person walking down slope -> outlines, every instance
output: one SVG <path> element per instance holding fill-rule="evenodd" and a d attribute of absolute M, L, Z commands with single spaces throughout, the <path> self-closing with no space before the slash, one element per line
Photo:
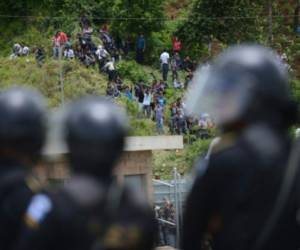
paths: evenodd
<path fill-rule="evenodd" d="M 97 57 L 98 60 L 99 72 L 101 72 L 103 67 L 104 67 L 106 59 L 109 57 L 109 53 L 107 51 L 102 45 L 98 45 L 97 51 L 95 53 Z"/>
<path fill-rule="evenodd" d="M 115 80 L 116 76 L 116 72 L 114 63 L 110 60 L 107 60 L 107 63 L 104 65 L 103 70 L 103 71 L 107 72 L 108 76 L 110 82 Z"/>

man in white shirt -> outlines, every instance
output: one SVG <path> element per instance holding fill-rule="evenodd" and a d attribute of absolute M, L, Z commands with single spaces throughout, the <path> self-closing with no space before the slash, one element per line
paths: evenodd
<path fill-rule="evenodd" d="M 100 73 L 105 63 L 105 61 L 109 56 L 109 54 L 105 48 L 101 45 L 99 45 L 97 51 L 95 53 L 98 59 L 99 69 Z"/>
<path fill-rule="evenodd" d="M 151 114 L 151 105 L 150 107 L 152 99 L 152 94 L 149 89 L 146 89 L 145 93 L 144 94 L 143 107 L 143 111 L 146 117 L 150 118 Z"/>
<path fill-rule="evenodd" d="M 160 56 L 161 67 L 162 73 L 162 77 L 164 81 L 167 81 L 168 72 L 169 70 L 169 62 L 170 56 L 166 49 L 165 49 L 161 55 Z"/>
<path fill-rule="evenodd" d="M 75 57 L 73 49 L 72 49 L 68 47 L 68 48 L 65 49 L 64 54 L 65 59 L 73 59 Z"/>
<path fill-rule="evenodd" d="M 22 46 L 20 44 L 16 43 L 15 45 L 14 43 L 13 49 L 13 53 L 10 55 L 10 59 L 16 59 L 17 57 L 22 55 Z"/>
<path fill-rule="evenodd" d="M 104 66 L 103 68 L 105 72 L 106 71 L 108 74 L 109 80 L 110 82 L 114 80 L 115 78 L 115 67 L 113 62 L 112 61 L 108 61 Z"/>
<path fill-rule="evenodd" d="M 22 50 L 22 56 L 28 56 L 29 54 L 29 47 L 25 46 L 24 46 Z"/>

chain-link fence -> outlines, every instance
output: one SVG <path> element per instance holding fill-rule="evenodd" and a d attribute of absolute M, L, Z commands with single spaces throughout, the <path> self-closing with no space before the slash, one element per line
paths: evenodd
<path fill-rule="evenodd" d="M 181 176 L 174 167 L 173 172 L 173 180 L 153 180 L 154 199 L 155 211 L 159 226 L 158 236 L 158 240 L 157 245 L 169 245 L 178 248 L 180 244 L 180 239 L 182 224 L 182 218 L 185 200 L 191 185 L 191 180 L 187 179 L 181 177 Z"/>

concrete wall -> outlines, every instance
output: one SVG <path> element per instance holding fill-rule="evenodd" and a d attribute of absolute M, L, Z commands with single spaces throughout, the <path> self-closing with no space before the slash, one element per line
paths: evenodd
<path fill-rule="evenodd" d="M 127 137 L 126 140 L 125 151 L 131 151 L 160 150 L 168 150 L 183 149 L 184 145 L 183 144 L 183 137 L 179 135 L 177 136 L 135 136 Z"/>
<path fill-rule="evenodd" d="M 152 202 L 153 198 L 152 175 L 152 151 L 149 150 L 145 151 L 140 151 L 124 152 L 124 154 L 120 160 L 114 171 L 114 174 L 119 182 L 120 183 L 126 182 L 126 176 L 137 176 L 143 180 L 143 185 L 142 189 L 144 189 L 146 195 L 148 200 Z M 57 182 L 62 181 L 70 177 L 70 169 L 69 169 L 66 157 L 63 157 L 54 161 L 46 161 L 38 166 L 36 170 L 38 174 L 43 180 L 47 179 L 51 181 Z M 136 191 L 141 191 L 140 189 Z"/>
<path fill-rule="evenodd" d="M 168 150 L 183 149 L 184 145 L 183 144 L 183 136 L 133 136 L 126 138 L 125 147 L 124 151 L 134 151 L 157 150 Z M 68 153 L 68 149 L 62 139 L 56 138 L 58 136 L 50 136 L 44 148 L 43 152 L 46 157 L 52 157 L 54 158 L 61 155 Z"/>
<path fill-rule="evenodd" d="M 134 181 L 141 177 L 143 186 L 141 188 L 145 190 L 145 194 L 150 201 L 153 201 L 152 173 L 152 150 L 168 150 L 183 149 L 183 136 L 146 136 L 144 137 L 127 137 L 123 156 L 115 170 L 114 173 L 119 182 Z M 41 176 L 55 181 L 59 181 L 69 177 L 70 173 L 65 155 L 69 152 L 63 142 L 54 136 L 51 137 L 44 150 L 45 159 L 48 159 L 38 169 Z"/>
<path fill-rule="evenodd" d="M 143 178 L 143 180 L 145 187 L 146 194 L 148 199 L 151 201 L 153 200 L 152 174 L 152 151 L 149 150 L 145 151 L 139 151 L 125 152 L 114 172 L 115 175 L 120 183 L 124 183 L 126 176 L 139 175 Z"/>

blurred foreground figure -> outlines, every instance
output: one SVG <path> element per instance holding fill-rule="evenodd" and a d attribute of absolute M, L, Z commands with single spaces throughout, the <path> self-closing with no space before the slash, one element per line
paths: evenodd
<path fill-rule="evenodd" d="M 276 206 L 278 196 L 288 164 L 291 148 L 291 143 L 288 133 L 289 126 L 296 120 L 297 110 L 290 97 L 288 86 L 288 79 L 283 67 L 271 50 L 258 46 L 245 45 L 232 48 L 220 55 L 210 69 L 199 70 L 194 80 L 194 84 L 187 99 L 187 108 L 190 113 L 200 115 L 203 111 L 211 114 L 221 131 L 221 139 L 213 148 L 207 165 L 199 164 L 198 169 L 198 175 L 187 201 L 184 219 L 183 240 L 183 250 L 190 250 L 200 249 L 207 238 L 212 240 L 212 249 L 241 250 L 247 249 L 251 250 L 264 249 L 276 250 L 287 249 L 299 249 L 300 231 L 296 220 L 297 214 L 297 207 L 295 189 L 295 182 L 291 188 L 287 201 L 283 204 L 283 209 L 266 237 L 262 239 L 262 235 L 266 235 L 266 229 Z"/>
<path fill-rule="evenodd" d="M 18 249 L 51 250 L 69 250 L 136 249 L 151 249 L 154 239 L 155 224 L 154 215 L 147 202 L 139 198 L 127 188 L 116 183 L 113 179 L 112 172 L 123 151 L 125 137 L 127 133 L 127 120 L 125 115 L 116 105 L 101 97 L 86 97 L 74 103 L 70 108 L 65 118 L 65 136 L 69 151 L 69 160 L 74 173 L 71 179 L 67 180 L 64 185 L 52 190 L 35 196 L 32 200 L 26 214 L 26 225 Z"/>
<path fill-rule="evenodd" d="M 20 230 L 22 218 L 31 199 L 35 192 L 40 191 L 41 185 L 37 180 L 30 172 L 31 168 L 39 158 L 40 153 L 45 137 L 45 106 L 42 98 L 37 92 L 22 88 L 14 88 L 0 92 L 0 249 L 11 250 L 18 237 Z"/>

